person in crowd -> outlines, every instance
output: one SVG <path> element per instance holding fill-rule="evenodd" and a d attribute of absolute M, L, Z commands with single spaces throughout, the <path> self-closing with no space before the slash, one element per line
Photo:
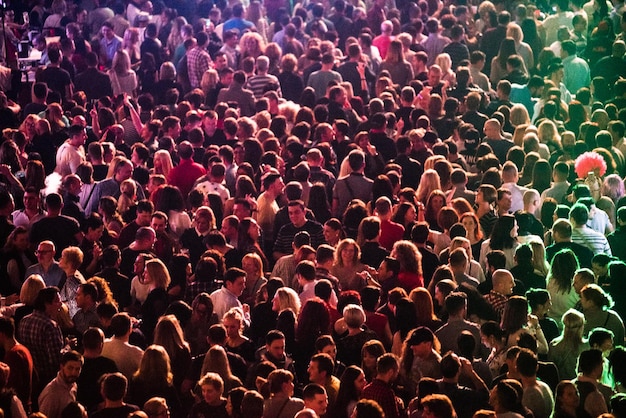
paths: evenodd
<path fill-rule="evenodd" d="M 33 381 L 14 385 L 27 412 L 43 412 L 51 403 L 36 404 L 43 387 L 59 381 L 61 358 L 81 331 L 100 326 L 107 337 L 101 351 L 128 380 L 130 400 L 150 414 L 180 416 L 264 416 L 262 396 L 248 390 L 226 391 L 237 384 L 223 364 L 271 401 L 265 416 L 389 416 L 408 413 L 395 397 L 409 401 L 420 386 L 418 414 L 445 418 L 469 416 L 484 398 L 462 361 L 459 384 L 452 369 L 443 372 L 437 353 L 487 359 L 493 374 L 523 382 L 502 384 L 491 396 L 496 415 L 526 414 L 525 404 L 537 418 L 596 415 L 596 388 L 605 399 L 609 394 L 597 381 L 616 386 L 606 360 L 583 356 L 588 344 L 606 354 L 624 342 L 622 278 L 626 272 L 621 250 L 624 133 L 626 82 L 618 77 L 625 48 L 622 9 L 597 1 L 573 8 L 559 0 L 555 9 L 483 2 L 473 23 L 466 7 L 419 2 L 407 5 L 379 0 L 357 4 L 312 2 L 307 10 L 272 0 L 240 4 L 177 2 L 175 10 L 144 0 L 106 6 L 102 0 L 75 10 L 63 0 L 8 3 L 5 13 L 8 45 L 0 44 L 7 66 L 0 66 L 0 125 L 4 129 L 0 158 L 1 315 L 15 318 L 15 336 L 0 329 L 0 342 L 10 354 L 21 342 L 31 353 Z M 572 385 L 560 385 L 554 408 L 545 389 L 533 376 L 533 358 L 506 349 L 518 343 L 554 360 L 564 378 L 576 378 L 576 360 L 586 368 L 576 379 L 580 402 Z M 95 410 L 93 360 L 100 357 L 96 346 L 86 343 L 77 399 L 64 398 L 68 414 Z M 200 364 L 216 343 L 227 351 L 209 362 L 220 377 L 198 385 L 194 409 L 191 390 L 206 373 L 185 373 L 191 355 Z M 100 416 L 127 414 L 124 382 L 111 377 Z M 33 58 L 39 62 L 31 95 L 22 95 L 24 83 L 10 74 Z M 141 364 L 143 349 L 154 341 L 168 354 L 153 355 L 160 368 Z M 273 369 L 290 370 L 295 389 L 286 377 L 272 393 L 265 380 Z M 450 398 L 426 397 L 429 379 L 441 378 Z M 15 63 L 29 33 L 39 33 L 32 56 Z M 375 370 L 388 344 L 401 358 Z M 558 379 L 539 361 L 539 377 L 555 389 Z M 147 379 L 161 382 L 158 393 L 142 393 Z M 29 371 L 27 356 L 20 362 L 8 355 L 12 367 Z M 337 343 L 315 346 L 332 329 Z M 481 393 L 464 405 L 465 386 Z M 309 380 L 312 384 L 301 402 L 295 400 Z M 2 388 L 0 406 L 14 403 Z M 69 370 L 63 389 L 74 390 Z M 27 377 L 11 369 L 8 380 Z M 341 359 L 352 366 L 344 379 Z M 286 399 L 294 410 L 278 412 Z"/>

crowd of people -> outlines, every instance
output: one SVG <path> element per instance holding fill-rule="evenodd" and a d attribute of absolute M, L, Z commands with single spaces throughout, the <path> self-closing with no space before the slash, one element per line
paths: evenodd
<path fill-rule="evenodd" d="M 3 2 L 0 50 L 0 349 L 0 410 L 6 417 L 341 418 L 626 418 L 626 243 L 626 61 L 626 5 L 618 0 L 493 1 L 389 0 L 282 1 L 238 0 L 20 0 Z"/>

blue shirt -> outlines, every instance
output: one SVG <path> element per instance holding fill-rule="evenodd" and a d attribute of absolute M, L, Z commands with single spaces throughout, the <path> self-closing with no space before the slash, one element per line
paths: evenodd
<path fill-rule="evenodd" d="M 223 31 L 232 30 L 237 30 L 240 35 L 246 29 L 251 29 L 255 27 L 253 23 L 242 18 L 233 17 L 224 23 L 223 27 Z"/>

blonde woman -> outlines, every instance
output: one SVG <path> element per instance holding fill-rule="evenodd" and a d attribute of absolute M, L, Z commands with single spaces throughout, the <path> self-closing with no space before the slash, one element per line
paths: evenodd
<path fill-rule="evenodd" d="M 120 215 L 124 215 L 129 209 L 135 205 L 136 198 L 136 194 L 137 186 L 134 180 L 130 179 L 125 179 L 120 185 L 120 189 L 121 193 L 119 198 L 117 202 L 117 210 Z"/>
<path fill-rule="evenodd" d="M 560 336 L 550 343 L 548 359 L 556 364 L 558 368 L 561 379 L 572 379 L 577 376 L 576 367 L 578 358 L 581 352 L 590 349 L 589 343 L 583 337 L 585 318 L 583 314 L 574 309 L 570 309 L 562 315 L 563 330 Z"/>
<path fill-rule="evenodd" d="M 517 128 L 519 126 L 524 126 L 524 130 L 530 123 L 530 119 L 528 111 L 524 105 L 520 104 L 514 104 L 511 108 L 509 120 L 512 125 Z M 513 141 L 518 145 L 518 142 Z"/>
<path fill-rule="evenodd" d="M 244 315 L 240 308 L 232 308 L 223 315 L 223 324 L 226 330 L 227 337 L 224 347 L 230 352 L 238 354 L 243 357 L 247 362 L 255 362 L 255 346 L 250 339 L 242 334 L 244 327 Z"/>
<path fill-rule="evenodd" d="M 531 247 L 533 255 L 532 259 L 533 263 L 534 270 L 538 273 L 544 277 L 547 277 L 550 267 L 546 260 L 546 254 L 544 245 L 542 241 L 536 239 L 532 239 L 529 243 Z"/>
<path fill-rule="evenodd" d="M 189 345 L 185 340 L 180 323 L 174 315 L 165 315 L 160 318 L 156 326 L 154 333 L 154 344 L 164 347 L 170 358 L 170 363 L 173 376 L 173 381 L 176 388 L 180 386 L 191 364 L 191 353 Z"/>
<path fill-rule="evenodd" d="M 37 123 L 40 119 L 37 115 L 31 114 L 27 116 L 19 127 L 19 131 L 23 132 L 29 144 L 37 134 L 36 127 Z"/>
<path fill-rule="evenodd" d="M 338 278 L 343 290 L 360 290 L 363 286 L 363 280 L 358 274 L 368 269 L 364 264 L 360 262 L 360 246 L 352 239 L 348 238 L 339 242 L 335 251 L 335 260 L 331 270 L 331 274 Z"/>
<path fill-rule="evenodd" d="M 150 285 L 150 291 L 145 301 L 141 306 L 142 322 L 141 329 L 144 333 L 148 341 L 152 341 L 152 333 L 161 315 L 163 315 L 168 305 L 168 300 L 167 289 L 171 281 L 168 269 L 162 261 L 158 259 L 147 260 L 145 264 L 143 279 L 144 277 L 144 283 Z M 149 239 L 149 234 L 155 238 L 153 230 L 145 229 L 137 232 L 139 240 L 139 234 L 145 234 L 141 239 Z"/>
<path fill-rule="evenodd" d="M 219 81 L 219 77 L 218 72 L 214 69 L 208 69 L 203 75 L 201 81 L 201 89 L 207 97 L 217 86 Z"/>
<path fill-rule="evenodd" d="M 131 61 L 128 52 L 124 50 L 118 50 L 114 56 L 111 69 L 108 73 L 112 86 L 114 95 L 126 93 L 130 96 L 135 97 L 138 85 L 136 73 L 131 68 Z"/>
<path fill-rule="evenodd" d="M 291 354 L 295 347 L 295 333 L 297 322 L 297 318 L 301 307 L 301 303 L 298 295 L 293 289 L 286 287 L 282 287 L 277 290 L 272 302 L 272 310 L 278 313 L 278 315 L 275 329 L 280 330 L 285 335 L 286 351 Z"/>
<path fill-rule="evenodd" d="M 143 405 L 150 399 L 154 397 L 161 397 L 165 399 L 173 417 L 182 416 L 181 406 L 177 391 L 173 383 L 173 375 L 171 371 L 170 359 L 168 354 L 162 346 L 158 345 L 150 345 L 145 351 L 143 355 L 138 369 L 130 380 L 127 395 L 129 402 L 134 404 Z"/>
<path fill-rule="evenodd" d="M 246 11 L 246 16 L 248 21 L 252 22 L 255 26 L 257 31 L 260 35 L 264 42 L 267 44 L 268 40 L 269 26 L 265 14 L 265 10 L 261 2 L 255 0 L 251 1 Z"/>
<path fill-rule="evenodd" d="M 542 144 L 548 148 L 548 153 L 561 149 L 561 137 L 558 131 L 556 124 L 550 120 L 544 119 L 537 128 L 540 145 Z M 549 154 L 546 159 L 541 150 L 544 147 L 541 147 L 540 152 L 541 158 L 549 160 Z"/>
<path fill-rule="evenodd" d="M 241 380 L 233 374 L 230 367 L 225 349 L 219 345 L 214 345 L 207 352 L 202 365 L 201 374 L 203 376 L 210 372 L 218 374 L 222 379 L 224 383 L 224 393 L 228 393 L 231 389 L 243 386 Z"/>
<path fill-rule="evenodd" d="M 19 324 L 19 321 L 25 316 L 33 312 L 35 300 L 40 290 L 47 286 L 46 285 L 42 277 L 38 274 L 30 274 L 22 285 L 19 294 L 19 304 L 15 304 L 3 309 L 3 316 L 13 316 L 16 328 Z"/>
<path fill-rule="evenodd" d="M 533 52 L 531 48 L 527 43 L 523 42 L 523 32 L 520 26 L 513 22 L 511 22 L 507 27 L 506 36 L 511 38 L 514 40 L 515 44 L 516 53 L 521 56 L 525 64 L 526 68 L 530 69 L 534 68 L 534 57 Z"/>
<path fill-rule="evenodd" d="M 257 253 L 253 252 L 249 252 L 242 258 L 242 268 L 246 273 L 246 286 L 240 298 L 241 302 L 254 306 L 257 294 L 259 290 L 267 281 L 263 274 L 263 261 Z"/>
<path fill-rule="evenodd" d="M 181 33 L 181 28 L 188 23 L 185 17 L 179 16 L 172 21 L 172 25 L 170 33 L 167 40 L 166 47 L 169 52 L 170 56 L 174 56 L 174 53 L 177 47 L 185 41 Z"/>
<path fill-rule="evenodd" d="M 441 80 L 447 83 L 448 87 L 454 87 L 456 84 L 456 75 L 452 68 L 452 61 L 450 55 L 446 53 L 442 53 L 437 56 L 435 60 L 435 64 L 441 68 L 442 75 Z"/>
<path fill-rule="evenodd" d="M 402 86 L 408 85 L 409 81 L 413 79 L 414 74 L 412 65 L 405 59 L 402 43 L 397 40 L 395 40 L 390 43 L 385 59 L 380 66 L 380 71 L 387 71 L 390 73 L 393 83 Z"/>
<path fill-rule="evenodd" d="M 240 68 L 245 58 L 250 57 L 257 58 L 264 54 L 266 44 L 261 35 L 255 32 L 247 32 L 241 37 L 240 42 L 240 49 L 241 53 L 240 64 Z"/>
<path fill-rule="evenodd" d="M 153 159 L 153 167 L 150 174 L 159 174 L 164 175 L 167 180 L 169 174 L 173 167 L 173 163 L 169 152 L 165 150 L 159 150 L 155 152 Z"/>
<path fill-rule="evenodd" d="M 427 169 L 423 174 L 416 193 L 417 199 L 420 202 L 425 205 L 432 191 L 437 190 L 441 190 L 441 185 L 439 176 L 438 172 L 433 169 Z"/>
<path fill-rule="evenodd" d="M 131 67 L 138 67 L 140 63 L 140 38 L 139 29 L 133 27 L 125 30 L 122 45 L 122 49 L 128 53 L 131 63 Z"/>

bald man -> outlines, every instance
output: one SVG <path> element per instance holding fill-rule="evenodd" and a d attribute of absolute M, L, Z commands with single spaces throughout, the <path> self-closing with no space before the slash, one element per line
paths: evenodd
<path fill-rule="evenodd" d="M 484 297 L 490 304 L 500 317 L 503 315 L 506 304 L 509 298 L 512 294 L 515 283 L 513 276 L 508 270 L 502 269 L 497 269 L 492 276 L 493 289 Z"/>
<path fill-rule="evenodd" d="M 501 164 L 505 163 L 508 150 L 514 146 L 513 142 L 505 138 L 502 134 L 502 129 L 499 120 L 492 118 L 486 121 L 483 130 L 485 137 L 484 141 L 491 147 Z"/>

